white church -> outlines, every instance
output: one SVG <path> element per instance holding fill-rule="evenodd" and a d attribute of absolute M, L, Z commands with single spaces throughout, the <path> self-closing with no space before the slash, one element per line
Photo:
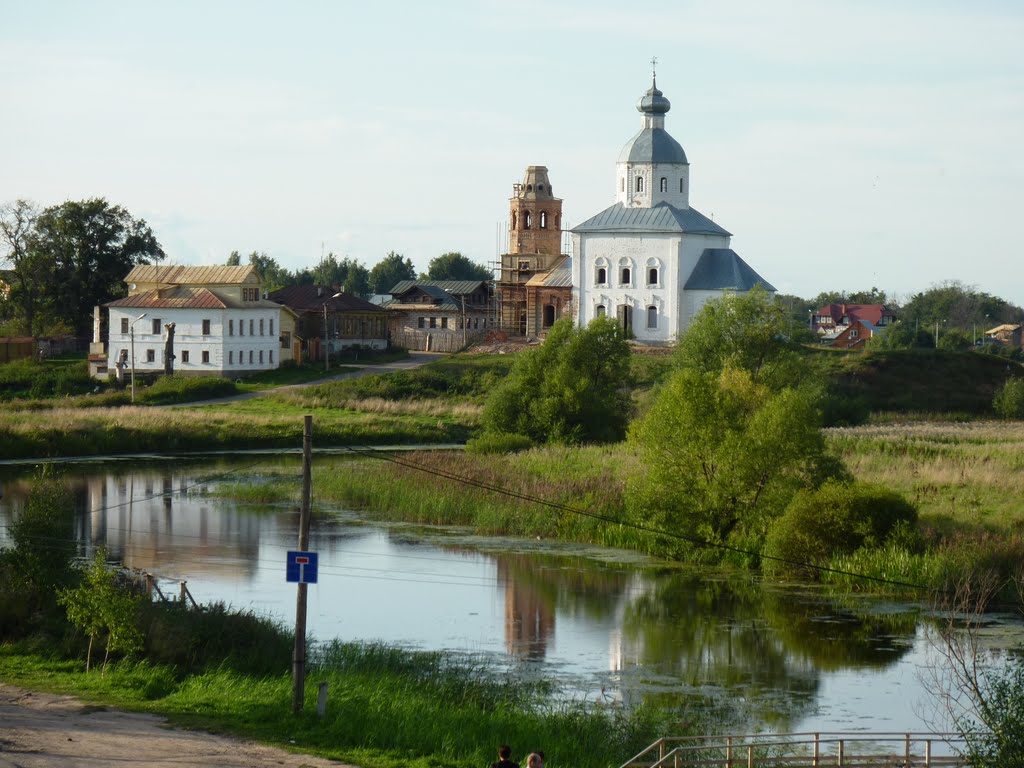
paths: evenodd
<path fill-rule="evenodd" d="M 771 293 L 776 290 L 730 249 L 731 233 L 689 205 L 690 181 L 688 160 L 681 145 L 665 130 L 665 116 L 671 104 L 656 87 L 656 78 L 636 107 L 642 115 L 642 128 L 622 149 L 616 165 L 616 203 L 572 229 L 574 303 L 577 323 L 583 326 L 596 316 L 613 315 L 639 341 L 658 345 L 674 342 L 688 327 L 705 302 L 726 292 L 746 292 L 759 285 Z"/>

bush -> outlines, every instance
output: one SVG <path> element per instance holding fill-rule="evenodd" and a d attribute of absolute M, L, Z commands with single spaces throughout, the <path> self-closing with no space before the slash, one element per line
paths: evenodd
<path fill-rule="evenodd" d="M 1008 380 L 997 392 L 993 401 L 993 408 L 998 416 L 1008 419 L 1015 419 L 1024 418 L 1024 379 L 1014 378 Z"/>
<path fill-rule="evenodd" d="M 614 442 L 624 438 L 632 406 L 626 389 L 630 374 L 630 351 L 620 326 L 610 318 L 595 318 L 584 328 L 576 328 L 570 319 L 564 317 L 552 326 L 542 346 L 519 355 L 509 376 L 494 389 L 487 401 L 482 419 L 486 432 L 526 435 L 538 443 L 548 442 L 570 444 L 589 442 Z"/>
<path fill-rule="evenodd" d="M 514 453 L 530 449 L 534 444 L 530 438 L 524 435 L 503 433 L 486 433 L 468 441 L 466 445 L 466 451 L 470 453 L 483 454 L 501 454 Z"/>
<path fill-rule="evenodd" d="M 850 554 L 863 547 L 883 546 L 892 534 L 898 531 L 902 539 L 907 539 L 906 527 L 916 522 L 917 510 L 898 493 L 881 487 L 855 483 L 845 483 L 829 480 L 816 491 L 803 491 L 796 495 L 782 516 L 773 523 L 766 541 L 764 569 L 767 575 L 777 578 L 805 578 L 817 580 L 819 575 L 817 568 L 827 566 L 833 555 Z"/>

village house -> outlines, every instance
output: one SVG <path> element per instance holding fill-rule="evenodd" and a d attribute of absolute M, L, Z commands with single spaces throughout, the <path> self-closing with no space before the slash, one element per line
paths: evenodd
<path fill-rule="evenodd" d="M 665 118 L 671 103 L 653 83 L 636 105 L 642 116 L 641 129 L 624 146 L 616 162 L 615 203 L 572 229 L 572 273 L 574 313 L 580 326 L 599 316 L 614 316 L 628 334 L 647 344 L 669 344 L 682 335 L 707 301 L 728 293 L 743 293 L 759 287 L 773 294 L 775 289 L 757 273 L 730 247 L 731 233 L 690 205 L 689 163 L 683 148 L 665 129 Z"/>
<path fill-rule="evenodd" d="M 1022 345 L 1022 326 L 1018 324 L 1002 324 L 986 331 L 985 336 L 986 342 L 1000 344 L 1012 348 L 1019 349 Z"/>
<path fill-rule="evenodd" d="M 293 343 L 295 360 L 323 360 L 326 354 L 334 354 L 348 348 L 384 350 L 388 345 L 388 313 L 381 307 L 356 296 L 319 285 L 295 285 L 268 293 L 267 298 L 290 309 L 297 317 Z"/>
<path fill-rule="evenodd" d="M 879 304 L 831 303 L 820 308 L 812 315 L 811 328 L 821 336 L 833 334 L 844 326 L 850 326 L 854 321 L 859 320 L 866 322 L 878 329 L 884 329 L 896 320 L 895 312 Z"/>
<path fill-rule="evenodd" d="M 411 350 L 451 352 L 456 351 L 495 326 L 492 288 L 487 281 L 452 281 L 406 280 L 398 283 L 389 291 L 390 297 L 383 305 L 391 314 L 391 330 L 393 343 Z"/>
<path fill-rule="evenodd" d="M 831 332 L 821 335 L 819 340 L 822 345 L 845 349 L 854 349 L 863 348 L 867 341 L 884 330 L 866 320 L 854 319 L 848 323 L 836 326 Z"/>
<path fill-rule="evenodd" d="M 108 303 L 108 335 L 107 368 L 151 373 L 165 370 L 165 352 L 169 332 L 173 329 L 173 370 L 176 374 L 202 376 L 235 376 L 279 367 L 281 363 L 292 359 L 292 349 L 287 337 L 294 325 L 295 313 L 263 297 L 260 277 L 253 266 L 144 266 L 134 267 L 126 278 L 129 295 Z"/>

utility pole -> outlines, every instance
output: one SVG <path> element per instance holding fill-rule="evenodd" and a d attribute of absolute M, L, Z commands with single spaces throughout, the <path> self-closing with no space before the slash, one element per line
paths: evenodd
<path fill-rule="evenodd" d="M 306 654 L 306 613 L 308 584 L 300 580 L 297 586 L 296 620 L 293 656 L 293 713 L 297 714 L 302 711 L 304 702 L 305 668 Z M 304 418 L 302 479 L 302 495 L 298 541 L 298 551 L 305 552 L 308 548 L 310 517 L 312 440 L 312 416 L 307 414 Z"/>
<path fill-rule="evenodd" d="M 330 355 L 328 327 L 327 302 L 325 301 L 323 305 L 323 335 L 325 359 L 325 371 L 329 371 L 329 353 Z"/>

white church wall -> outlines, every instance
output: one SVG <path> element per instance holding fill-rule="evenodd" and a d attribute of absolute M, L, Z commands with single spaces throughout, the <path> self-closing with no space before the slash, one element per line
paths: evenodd
<path fill-rule="evenodd" d="M 633 333 L 638 340 L 659 343 L 670 342 L 674 337 L 675 330 L 672 320 L 676 310 L 677 258 L 680 246 L 680 236 L 655 234 L 643 236 L 607 234 L 574 235 L 574 251 L 580 255 L 573 263 L 574 298 L 578 323 L 584 325 L 599 314 L 599 307 L 603 307 L 606 315 L 616 318 L 619 306 L 630 306 L 633 316 Z M 654 327 L 649 327 L 648 307 L 656 307 Z M 657 281 L 651 284 L 649 270 L 653 267 L 658 270 Z M 606 283 L 597 283 L 598 271 L 605 269 Z M 629 282 L 623 282 L 623 269 L 629 269 Z"/>

